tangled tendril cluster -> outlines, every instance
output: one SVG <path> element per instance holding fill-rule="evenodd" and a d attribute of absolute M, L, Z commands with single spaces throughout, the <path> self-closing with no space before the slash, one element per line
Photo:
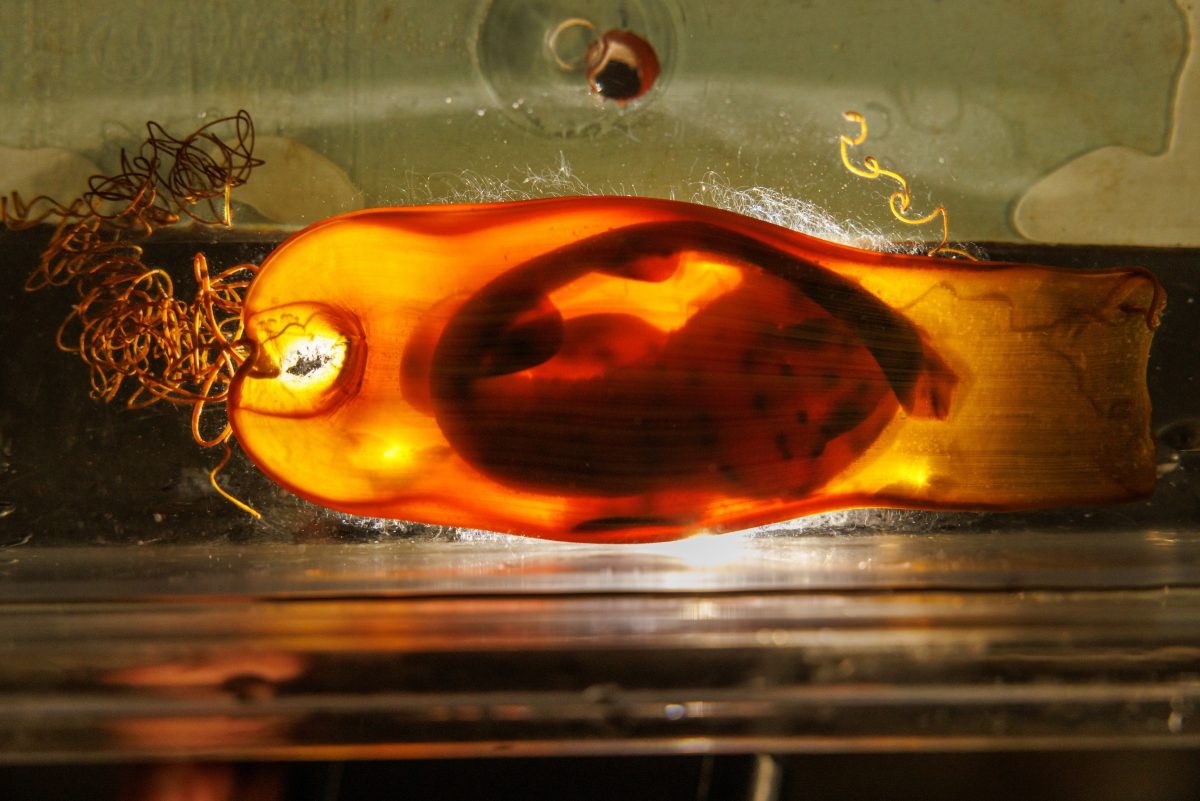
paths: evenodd
<path fill-rule="evenodd" d="M 225 401 L 231 380 L 248 355 L 240 341 L 242 296 L 258 267 L 247 263 L 212 274 L 202 253 L 193 261 L 194 295 L 189 299 L 178 297 L 174 281 L 165 270 L 146 264 L 140 244 L 157 229 L 188 219 L 202 225 L 231 225 L 230 194 L 263 161 L 253 158 L 254 128 L 247 111 L 211 121 L 183 138 L 174 138 L 159 123 L 147 122 L 147 138 L 135 152 L 121 151 L 119 173 L 89 178 L 87 192 L 68 205 L 43 195 L 26 201 L 16 193 L 0 197 L 0 223 L 15 231 L 49 221 L 58 225 L 25 287 L 30 291 L 50 286 L 73 286 L 77 298 L 55 337 L 60 349 L 77 354 L 89 366 L 92 397 L 113 402 L 128 385 L 133 385 L 125 403 L 138 408 L 161 400 L 192 405 L 192 434 L 204 446 L 225 445 L 225 455 L 209 476 L 215 489 L 234 504 L 257 516 L 257 512 L 223 490 L 214 478 L 230 457 L 228 424 L 213 438 L 202 435 L 199 418 L 205 403 Z"/>
<path fill-rule="evenodd" d="M 16 193 L 0 198 L 0 219 L 9 229 L 25 229 L 44 222 L 58 222 L 55 232 L 25 286 L 30 291 L 49 286 L 73 286 L 78 298 L 56 335 L 59 348 L 78 354 L 91 370 L 92 396 L 108 401 L 116 399 L 124 386 L 134 385 L 126 403 L 137 408 L 160 400 L 195 404 L 195 421 L 204 402 L 224 400 L 234 372 L 245 356 L 239 351 L 241 297 L 257 267 L 243 264 L 212 275 L 202 254 L 197 254 L 192 268 L 197 290 L 191 299 L 178 297 L 173 280 L 165 270 L 144 263 L 141 242 L 157 229 L 188 219 L 203 225 L 230 225 L 229 195 L 262 161 L 253 158 L 254 128 L 247 111 L 210 122 L 183 138 L 172 137 L 158 122 L 147 123 L 147 138 L 135 152 L 122 151 L 118 174 L 92 176 L 86 193 L 69 205 L 41 195 L 27 202 Z M 214 439 L 205 439 L 194 426 L 198 441 L 214 445 L 228 437 L 228 429 Z"/>

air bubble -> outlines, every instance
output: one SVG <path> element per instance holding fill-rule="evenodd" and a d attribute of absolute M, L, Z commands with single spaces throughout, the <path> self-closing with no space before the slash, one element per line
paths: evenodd
<path fill-rule="evenodd" d="M 1186 457 L 1200 453 L 1200 419 L 1189 418 L 1166 425 L 1157 432 L 1155 438 L 1157 446 L 1157 472 L 1160 477 L 1174 471 Z"/>

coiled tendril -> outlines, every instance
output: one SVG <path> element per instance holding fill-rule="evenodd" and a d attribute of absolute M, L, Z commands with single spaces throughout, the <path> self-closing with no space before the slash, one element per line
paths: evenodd
<path fill-rule="evenodd" d="M 861 113 L 849 110 L 842 115 L 846 120 L 857 124 L 859 128 L 858 134 L 852 137 L 845 134 L 840 135 L 839 140 L 841 159 L 846 169 L 858 176 L 873 180 L 887 177 L 899 187 L 889 196 L 888 205 L 893 216 L 902 223 L 917 226 L 924 225 L 940 218 L 942 235 L 938 245 L 928 251 L 927 255 L 956 257 L 976 261 L 977 257 L 965 250 L 948 246 L 949 234 L 948 214 L 944 206 L 939 206 L 927 215 L 914 215 L 911 209 L 912 199 L 907 180 L 901 174 L 883 167 L 875 156 L 864 157 L 862 166 L 854 165 L 849 156 L 848 148 L 860 146 L 867 139 L 867 122 Z"/>

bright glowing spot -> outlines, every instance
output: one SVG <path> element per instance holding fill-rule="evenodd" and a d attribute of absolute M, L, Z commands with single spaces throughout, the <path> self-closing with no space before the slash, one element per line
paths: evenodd
<path fill-rule="evenodd" d="M 919 489 L 928 487 L 930 480 L 930 471 L 927 463 L 921 462 L 914 462 L 906 467 L 902 475 L 904 481 L 914 487 Z"/>
<path fill-rule="evenodd" d="M 408 465 L 414 461 L 415 453 L 415 449 L 410 445 L 397 442 L 391 444 L 383 451 L 382 455 L 384 459 L 396 465 Z"/>
<path fill-rule="evenodd" d="M 280 360 L 280 380 L 290 389 L 299 390 L 325 386 L 331 383 L 341 371 L 345 360 L 347 345 L 345 338 L 320 335 L 311 335 L 304 337 L 297 337 L 288 342 Z"/>

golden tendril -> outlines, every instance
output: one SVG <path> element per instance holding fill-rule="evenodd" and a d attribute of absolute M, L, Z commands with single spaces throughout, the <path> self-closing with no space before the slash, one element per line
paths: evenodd
<path fill-rule="evenodd" d="M 119 173 L 90 177 L 86 193 L 67 205 L 42 195 L 26 202 L 17 192 L 0 198 L 0 222 L 13 231 L 53 221 L 57 226 L 36 267 L 25 282 L 28 292 L 52 286 L 73 286 L 77 299 L 55 335 L 59 349 L 77 354 L 90 369 L 91 396 L 111 403 L 128 387 L 127 406 L 139 408 L 161 401 L 192 405 L 192 437 L 204 447 L 225 446 L 225 456 L 209 476 L 214 489 L 251 515 L 259 514 L 217 485 L 216 476 L 229 460 L 229 423 L 214 437 L 204 437 L 199 428 L 204 404 L 226 400 L 233 375 L 250 353 L 240 341 L 242 296 L 258 267 L 246 263 L 212 273 L 203 254 L 196 254 L 191 277 L 196 287 L 190 298 L 178 296 L 175 282 L 165 269 L 146 264 L 139 244 L 157 229 L 185 220 L 208 226 L 231 226 L 230 194 L 263 161 L 253 158 L 254 129 L 248 112 L 239 113 L 212 121 L 182 138 L 172 137 L 156 122 L 146 123 L 147 138 L 134 152 L 121 151 Z"/>
<path fill-rule="evenodd" d="M 928 252 L 929 256 L 947 255 L 977 261 L 976 257 L 967 251 L 948 246 L 949 236 L 948 217 L 945 207 L 939 206 L 925 216 L 910 216 L 912 200 L 907 180 L 897 172 L 882 167 L 876 157 L 869 155 L 863 158 L 862 166 L 854 165 L 849 156 L 849 148 L 861 145 L 867 139 L 867 122 L 859 112 L 849 111 L 843 113 L 845 119 L 859 126 L 858 135 L 851 137 L 845 134 L 840 135 L 840 153 L 843 164 L 851 173 L 872 180 L 888 177 L 900 187 L 889 198 L 889 208 L 896 219 L 906 224 L 917 226 L 926 224 L 941 218 L 942 236 L 939 244 Z"/>
<path fill-rule="evenodd" d="M 575 28 L 584 28 L 588 33 L 590 41 L 595 41 L 599 34 L 595 24 L 584 18 L 574 17 L 563 21 L 550 33 L 547 39 L 547 46 L 550 53 L 557 66 L 561 69 L 568 72 L 580 70 L 585 66 L 586 59 L 581 57 L 572 62 L 562 58 L 558 51 L 558 40 L 566 31 Z"/>

